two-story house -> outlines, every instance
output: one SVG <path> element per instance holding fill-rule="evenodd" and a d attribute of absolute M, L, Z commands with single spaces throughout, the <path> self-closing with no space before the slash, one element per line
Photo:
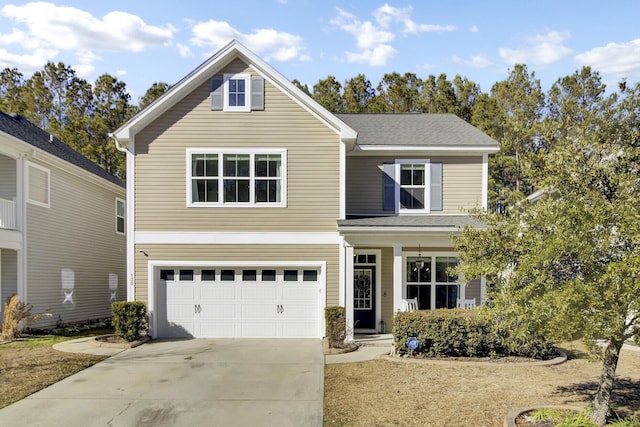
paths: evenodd
<path fill-rule="evenodd" d="M 21 301 L 33 305 L 32 314 L 47 313 L 52 315 L 31 326 L 46 327 L 111 317 L 111 302 L 125 300 L 126 292 L 125 184 L 60 141 L 19 115 L 10 115 L 0 112 L 0 298 L 0 323 L 6 299 L 13 294 L 18 295 Z"/>
<path fill-rule="evenodd" d="M 449 236 L 471 220 L 465 210 L 487 205 L 488 154 L 498 151 L 498 143 L 454 115 L 339 115 L 330 113 L 239 42 L 232 41 L 114 133 L 113 137 L 127 154 L 128 298 L 148 302 L 151 332 L 153 337 L 323 337 L 325 305 L 346 306 L 349 329 L 373 331 L 391 323 L 394 312 L 402 309 L 403 299 L 416 298 L 420 309 L 456 306 L 457 299 L 482 298 L 481 280 L 465 288 L 446 269 L 457 262 Z"/>

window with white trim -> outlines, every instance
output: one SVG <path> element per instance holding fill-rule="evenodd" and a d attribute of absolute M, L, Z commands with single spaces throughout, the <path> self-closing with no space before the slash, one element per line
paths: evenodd
<path fill-rule="evenodd" d="M 258 151 L 240 150 L 203 150 L 187 149 L 187 205 L 192 207 L 205 206 L 230 206 L 285 207 L 286 203 L 286 150 L 262 150 Z"/>
<path fill-rule="evenodd" d="M 116 223 L 116 233 L 121 234 L 125 234 L 125 201 L 116 197 L 115 211 Z"/>
<path fill-rule="evenodd" d="M 383 209 L 397 213 L 428 213 L 442 210 L 442 163 L 432 162 L 428 159 L 398 159 L 393 163 L 383 163 Z"/>
<path fill-rule="evenodd" d="M 211 110 L 221 110 L 227 112 L 249 112 L 253 110 L 264 110 L 264 78 L 257 76 L 252 76 L 247 73 L 237 73 L 235 74 L 224 74 L 222 78 L 218 77 L 212 78 L 210 83 L 211 101 Z"/>
<path fill-rule="evenodd" d="M 418 308 L 424 310 L 438 308 L 453 308 L 457 307 L 457 301 L 460 291 L 460 285 L 458 276 L 452 273 L 451 269 L 455 267 L 458 263 L 457 257 L 453 256 L 436 254 L 429 256 L 422 256 L 423 264 L 421 268 L 416 262 L 419 258 L 416 256 L 407 256 L 405 259 L 405 277 L 406 295 L 408 299 L 416 298 L 418 302 Z"/>

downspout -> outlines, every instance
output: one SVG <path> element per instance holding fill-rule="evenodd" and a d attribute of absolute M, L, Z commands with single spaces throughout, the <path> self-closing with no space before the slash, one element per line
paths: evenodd
<path fill-rule="evenodd" d="M 129 179 L 129 172 L 132 171 L 132 160 L 130 163 L 130 157 L 132 153 L 128 150 L 128 147 L 123 147 L 113 133 L 108 133 L 107 136 L 114 141 L 117 150 L 125 153 L 127 170 L 125 206 L 126 206 L 126 274 L 125 283 L 127 294 L 127 301 L 135 301 L 135 287 L 134 264 L 135 266 L 134 251 L 135 244 L 134 240 L 133 219 L 133 208 L 134 204 L 133 199 L 133 174 L 131 174 L 131 179 Z"/>

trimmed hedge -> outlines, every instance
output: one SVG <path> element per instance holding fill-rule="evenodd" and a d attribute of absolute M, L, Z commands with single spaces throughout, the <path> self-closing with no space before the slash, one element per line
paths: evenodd
<path fill-rule="evenodd" d="M 346 337 L 346 308 L 339 306 L 325 306 L 326 334 L 329 342 L 329 346 L 333 348 L 340 348 L 344 347 L 344 341 Z"/>
<path fill-rule="evenodd" d="M 147 312 L 145 304 L 139 301 L 123 301 L 112 303 L 112 323 L 115 335 L 129 342 L 134 341 L 147 334 L 148 329 L 147 316 Z"/>
<path fill-rule="evenodd" d="M 516 337 L 511 333 L 506 320 L 480 315 L 481 310 L 445 309 L 425 311 L 399 312 L 394 316 L 393 333 L 396 349 L 399 354 L 405 354 L 409 352 L 407 341 L 412 337 L 417 338 L 419 343 L 416 353 L 426 357 L 490 357 L 519 356 L 543 359 L 555 356 L 556 352 L 552 344 L 541 337 L 534 337 L 530 335 L 525 338 Z"/>

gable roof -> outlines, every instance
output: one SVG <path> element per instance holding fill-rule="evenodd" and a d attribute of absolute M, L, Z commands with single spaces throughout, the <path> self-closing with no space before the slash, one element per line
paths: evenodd
<path fill-rule="evenodd" d="M 47 132 L 41 129 L 22 116 L 15 114 L 10 115 L 0 111 L 0 131 L 57 157 L 68 162 L 121 187 L 125 187 L 124 182 L 115 176 L 111 174 L 64 143 Z"/>
<path fill-rule="evenodd" d="M 378 114 L 357 113 L 353 114 L 337 114 L 335 115 L 358 132 L 357 143 L 359 147 L 365 146 L 380 147 L 386 146 L 395 147 L 401 146 L 442 148 L 461 147 L 484 149 L 488 152 L 496 152 L 499 148 L 499 143 L 480 130 L 453 114 L 421 114 L 417 113 L 397 114 L 386 113 Z"/>
<path fill-rule="evenodd" d="M 131 135 L 137 133 L 178 102 L 221 70 L 233 60 L 239 58 L 268 81 L 340 135 L 343 141 L 354 141 L 356 137 L 355 131 L 298 88 L 272 67 L 236 40 L 233 40 L 177 83 L 168 91 L 128 121 L 111 135 L 121 145 L 127 146 Z"/>

